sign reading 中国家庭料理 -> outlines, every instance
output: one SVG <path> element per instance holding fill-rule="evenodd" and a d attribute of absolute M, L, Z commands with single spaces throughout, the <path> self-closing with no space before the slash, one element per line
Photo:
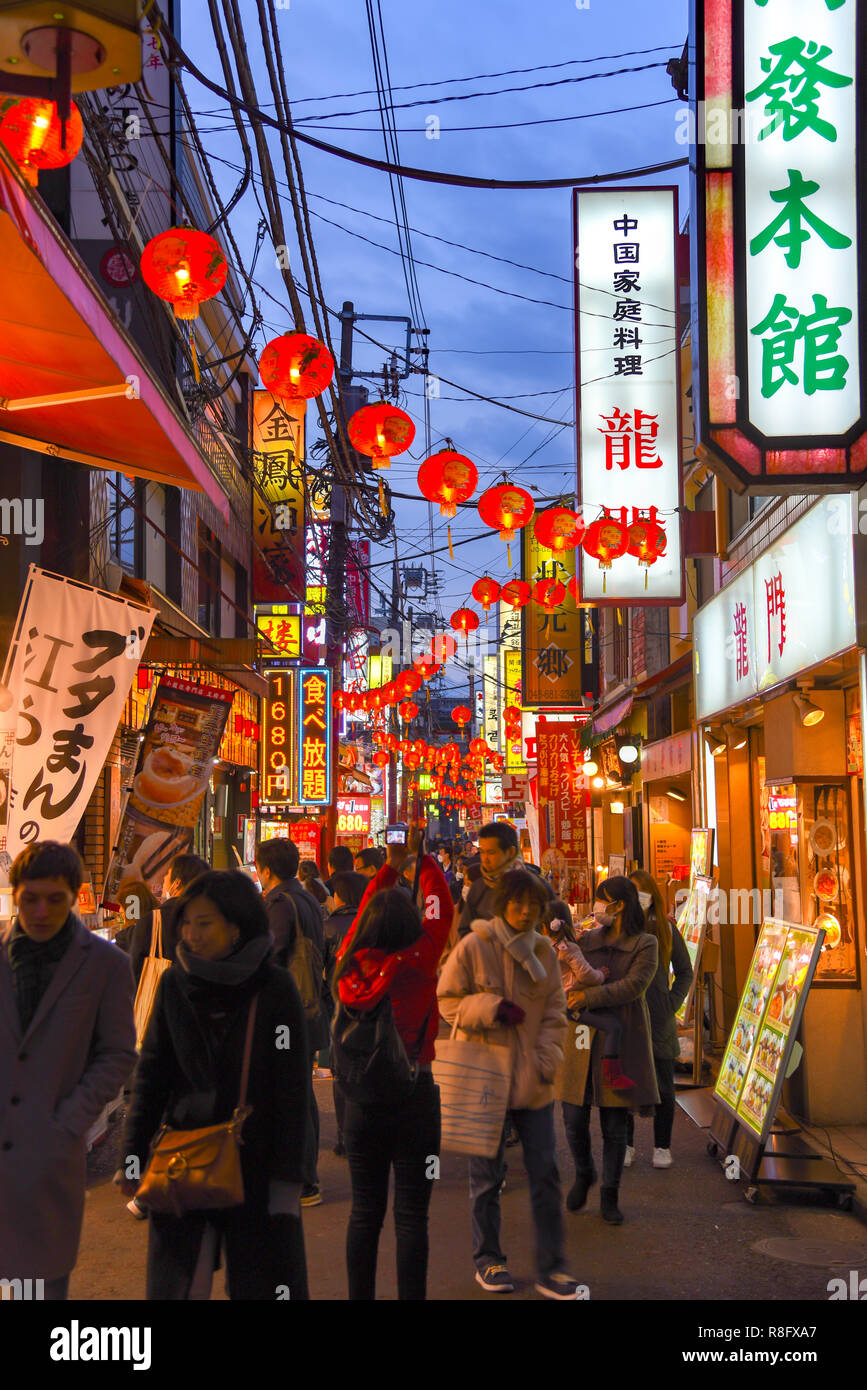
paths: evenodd
<path fill-rule="evenodd" d="M 771 687 L 824 660 L 857 644 L 853 535 L 858 531 L 852 500 L 849 495 L 824 497 L 696 614 L 693 627 L 696 719 L 701 721 Z"/>
<path fill-rule="evenodd" d="M 729 0 L 697 0 L 697 33 L 705 35 L 698 65 L 697 225 L 700 329 L 694 360 L 701 442 L 740 484 L 787 486 L 863 476 L 867 470 L 867 442 L 863 430 L 863 348 L 859 339 L 865 270 L 858 228 L 862 92 L 857 64 L 862 0 L 745 0 L 733 10 Z"/>
<path fill-rule="evenodd" d="M 588 526 L 605 511 L 628 526 L 641 520 L 654 521 L 665 531 L 665 551 L 648 567 L 628 553 L 612 561 L 611 568 L 603 572 L 597 559 L 580 551 L 580 587 L 583 601 L 638 604 L 683 602 L 683 578 L 680 509 L 682 502 L 678 316 L 675 241 L 677 226 L 677 189 L 638 187 L 574 192 L 577 294 L 576 365 L 579 503 Z"/>

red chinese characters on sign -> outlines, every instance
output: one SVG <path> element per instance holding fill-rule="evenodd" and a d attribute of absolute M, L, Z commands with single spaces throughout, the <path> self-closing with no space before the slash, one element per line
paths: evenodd
<path fill-rule="evenodd" d="M 604 428 L 598 428 L 605 440 L 605 469 L 610 472 L 616 466 L 625 471 L 632 464 L 642 469 L 663 467 L 663 461 L 657 454 L 657 438 L 659 430 L 658 414 L 635 409 L 633 422 L 632 411 L 621 412 L 619 405 L 613 409 L 609 415 L 601 414 L 600 418 L 604 421 Z"/>
<path fill-rule="evenodd" d="M 740 680 L 749 674 L 749 661 L 747 639 L 747 613 L 745 604 L 741 602 L 734 606 L 734 628 L 736 671 L 736 680 Z"/>
<path fill-rule="evenodd" d="M 785 593 L 781 572 L 779 571 L 769 579 L 765 581 L 767 612 L 768 647 L 768 663 L 771 661 L 773 638 L 772 624 L 774 619 L 778 619 L 778 643 L 779 655 L 782 656 L 786 639 L 786 616 Z"/>
<path fill-rule="evenodd" d="M 299 776 L 300 788 L 299 803 L 303 805 L 329 805 L 331 800 L 331 671 L 324 667 L 299 671 Z"/>
<path fill-rule="evenodd" d="M 571 725 L 545 725 L 538 723 L 537 730 L 539 816 L 541 848 L 553 847 L 562 851 L 571 868 L 586 863 L 588 855 L 586 817 L 588 794 L 583 773 L 583 755 L 580 745 L 580 727 Z"/>

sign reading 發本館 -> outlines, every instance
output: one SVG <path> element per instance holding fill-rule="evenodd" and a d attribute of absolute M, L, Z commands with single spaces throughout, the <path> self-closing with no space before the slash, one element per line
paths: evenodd
<path fill-rule="evenodd" d="M 853 500 L 848 496 L 824 496 L 750 565 L 700 609 L 694 620 L 695 717 L 700 722 L 857 645 L 855 558 L 852 536 L 857 528 Z"/>
<path fill-rule="evenodd" d="M 698 282 L 694 386 L 700 441 L 710 462 L 737 483 L 757 490 L 862 480 L 867 472 L 867 436 L 864 432 L 864 353 L 860 338 L 865 266 L 857 228 L 862 166 L 863 97 L 857 64 L 859 27 L 864 29 L 861 0 L 709 0 L 696 0 L 696 33 L 705 37 L 698 51 L 695 139 L 695 197 Z"/>
<path fill-rule="evenodd" d="M 628 526 L 653 521 L 664 530 L 664 549 L 649 566 L 629 552 L 611 560 L 611 567 L 603 571 L 598 559 L 580 551 L 580 588 L 582 600 L 597 603 L 682 603 L 683 575 L 680 515 L 682 496 L 680 437 L 679 338 L 675 252 L 677 225 L 677 189 L 636 187 L 574 192 L 574 229 L 576 252 L 576 369 L 579 505 L 588 526 L 605 513 Z"/>

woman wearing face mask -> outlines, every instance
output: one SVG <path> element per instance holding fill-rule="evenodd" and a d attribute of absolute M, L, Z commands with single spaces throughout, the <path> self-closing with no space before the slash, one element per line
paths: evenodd
<path fill-rule="evenodd" d="M 562 1044 L 566 1027 L 565 1002 L 556 955 L 550 943 L 538 933 L 549 895 L 539 876 L 523 869 L 505 872 L 494 891 L 492 919 L 475 919 L 448 959 L 442 971 L 437 991 L 441 1015 L 470 1040 L 508 1047 L 512 1061 L 508 1109 L 519 1134 L 528 1175 L 536 1239 L 537 1291 L 554 1300 L 575 1300 L 579 1285 L 566 1273 L 560 1181 L 556 1163 L 553 1115 L 553 1079 L 563 1056 Z M 493 1293 L 512 1293 L 515 1288 L 500 1241 L 500 1193 L 505 1171 L 505 1130 L 495 1158 L 475 1157 L 469 1160 L 475 1278 L 482 1288 Z"/>
<path fill-rule="evenodd" d="M 644 994 L 658 967 L 657 939 L 646 931 L 635 885 L 625 877 L 617 876 L 600 883 L 592 909 L 598 927 L 580 937 L 581 952 L 594 969 L 608 968 L 608 978 L 603 984 L 582 986 L 567 993 L 568 1008 L 612 1011 L 620 1021 L 622 1067 L 634 1082 L 634 1088 L 620 1091 L 607 1084 L 603 1070 L 603 1035 L 592 1031 L 587 1047 L 587 1028 L 580 1022 L 570 1024 L 563 1066 L 558 1074 L 556 1094 L 563 1103 L 564 1126 L 576 1167 L 576 1180 L 565 1201 L 568 1209 L 576 1212 L 585 1205 L 589 1188 L 597 1181 L 590 1136 L 591 1106 L 598 1105 L 603 1138 L 601 1214 L 609 1224 L 621 1224 L 624 1219 L 617 1203 L 626 1150 L 627 1121 L 630 1110 L 655 1106 L 659 1100 L 651 1048 L 649 1019 Z"/>
<path fill-rule="evenodd" d="M 675 1107 L 674 1063 L 680 1054 L 675 1015 L 688 994 L 693 972 L 687 948 L 679 931 L 666 913 L 661 891 L 653 877 L 641 869 L 629 875 L 638 890 L 638 898 L 645 915 L 646 930 L 655 936 L 658 944 L 659 962 L 657 972 L 647 988 L 646 999 L 651 1025 L 653 1057 L 660 1098 L 654 1112 L 654 1146 L 652 1163 L 655 1168 L 666 1168 L 672 1165 L 671 1144 Z M 630 1166 L 634 1157 L 634 1117 L 630 1112 L 627 1123 L 627 1145 L 625 1166 Z"/>
<path fill-rule="evenodd" d="M 297 988 L 287 970 L 270 964 L 273 944 L 261 895 L 248 877 L 239 871 L 210 871 L 197 878 L 180 898 L 181 937 L 174 964 L 162 975 L 135 1076 L 123 1140 L 124 1170 L 132 1157 L 144 1175 L 152 1141 L 163 1123 L 174 1129 L 196 1129 L 230 1120 L 239 1101 L 243 1057 L 252 1000 L 255 1008 L 246 1104 L 252 1108 L 244 1126 L 240 1151 L 244 1190 L 244 1204 L 216 1211 L 191 1211 L 181 1216 L 150 1214 L 146 1298 L 165 1300 L 207 1300 L 221 1248 L 225 1247 L 229 1299 L 274 1301 L 277 1288 L 286 1288 L 292 1301 L 309 1298 L 300 1205 L 311 1078 L 304 1011 Z M 138 1182 L 126 1179 L 120 1183 L 127 1195 L 134 1197 Z"/>

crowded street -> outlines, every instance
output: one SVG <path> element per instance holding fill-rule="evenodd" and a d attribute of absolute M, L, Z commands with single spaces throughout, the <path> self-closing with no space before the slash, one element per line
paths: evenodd
<path fill-rule="evenodd" d="M 867 0 L 563 0 L 420 4 L 377 0 L 0 0 L 0 1305 L 31 1332 L 36 1367 L 83 1378 L 94 1363 L 187 1381 L 278 1365 L 299 1318 L 347 1316 L 371 1346 L 362 1304 L 393 1303 L 476 1305 L 587 1303 L 578 1352 L 583 1373 L 692 1377 L 707 1364 L 808 1368 L 826 1379 L 855 1355 L 856 1307 L 867 1298 L 867 239 L 865 184 Z M 176 1303 L 261 1305 L 204 1312 L 189 1339 Z M 399 1375 L 428 1346 L 400 1328 Z M 505 1339 L 484 1377 L 512 1373 Z"/>

